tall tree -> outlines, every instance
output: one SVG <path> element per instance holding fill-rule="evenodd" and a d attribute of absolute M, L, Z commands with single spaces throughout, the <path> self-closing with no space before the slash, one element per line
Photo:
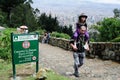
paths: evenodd
<path fill-rule="evenodd" d="M 21 4 L 14 9 L 13 8 L 11 18 L 11 22 L 13 26 L 13 27 L 17 27 L 21 25 L 25 25 L 28 26 L 30 31 L 33 31 L 37 29 L 37 21 L 34 15 L 34 11 L 30 5 L 29 3 L 24 3 L 26 4 Z"/>
<path fill-rule="evenodd" d="M 69 25 L 68 31 L 68 35 L 72 36 L 73 34 L 73 32 L 72 25 Z"/>
<path fill-rule="evenodd" d="M 67 33 L 68 35 L 68 28 L 65 24 L 65 26 L 63 26 L 63 33 Z"/>
<path fill-rule="evenodd" d="M 27 0 L 0 0 L 0 7 L 2 10 L 3 11 L 7 13 L 7 17 L 8 21 L 11 21 L 11 10 L 15 8 L 17 6 L 22 3 L 22 4 Z M 9 23 L 10 25 L 10 22 Z"/>
<path fill-rule="evenodd" d="M 66 26 L 67 25 L 63 26 L 62 31 L 64 33 L 69 34 L 67 35 L 72 36 L 73 32 L 72 27 L 72 25 Z"/>
<path fill-rule="evenodd" d="M 40 17 L 39 15 L 38 22 L 39 26 L 41 26 L 41 28 L 46 30 L 47 31 L 52 32 L 53 31 L 57 31 L 59 27 L 59 23 L 56 16 L 54 19 L 51 15 L 50 13 L 48 17 L 44 12 L 43 15 L 42 13 Z"/>
<path fill-rule="evenodd" d="M 5 24 L 5 17 L 6 17 L 5 13 L 0 10 L 0 26 L 3 26 L 6 27 L 2 24 Z"/>

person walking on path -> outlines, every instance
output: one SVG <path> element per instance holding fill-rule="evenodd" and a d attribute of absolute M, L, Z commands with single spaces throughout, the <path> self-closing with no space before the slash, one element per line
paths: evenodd
<path fill-rule="evenodd" d="M 78 28 L 77 36 L 75 32 L 73 36 L 72 37 L 72 38 L 70 42 L 70 45 L 72 48 L 74 52 L 73 54 L 74 62 L 74 75 L 77 77 L 79 77 L 79 73 L 78 68 L 82 66 L 84 62 L 85 54 L 85 50 L 89 51 L 88 40 L 89 39 L 87 35 L 85 35 L 87 28 L 86 30 L 86 26 L 82 26 Z"/>

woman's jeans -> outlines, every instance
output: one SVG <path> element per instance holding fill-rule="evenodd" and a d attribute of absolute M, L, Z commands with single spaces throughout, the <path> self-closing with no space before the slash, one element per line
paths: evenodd
<path fill-rule="evenodd" d="M 74 66 L 75 74 L 79 74 L 78 69 L 80 67 L 83 65 L 85 56 L 85 52 L 75 52 L 73 53 L 74 61 Z"/>

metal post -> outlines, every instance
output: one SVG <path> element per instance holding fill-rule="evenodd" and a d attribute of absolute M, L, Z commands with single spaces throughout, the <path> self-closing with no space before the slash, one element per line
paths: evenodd
<path fill-rule="evenodd" d="M 39 66 L 39 61 L 37 61 L 36 64 L 36 74 L 38 72 Z"/>
<path fill-rule="evenodd" d="M 38 43 L 37 47 L 38 45 L 38 61 L 36 61 L 36 74 L 38 72 L 39 68 L 39 38 L 37 44 Z M 40 34 L 36 33 L 38 36 L 39 37 L 39 35 Z"/>
<path fill-rule="evenodd" d="M 13 72 L 13 79 L 15 80 L 16 78 L 16 73 L 14 61 L 13 52 L 13 33 L 11 33 L 11 42 L 12 54 L 12 60 Z"/>
<path fill-rule="evenodd" d="M 13 64 L 13 79 L 16 80 L 16 71 L 15 64 Z"/>

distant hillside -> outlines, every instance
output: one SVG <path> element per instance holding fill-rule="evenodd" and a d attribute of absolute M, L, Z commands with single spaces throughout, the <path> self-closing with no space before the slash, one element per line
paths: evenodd
<path fill-rule="evenodd" d="M 83 12 L 87 14 L 89 16 L 88 18 L 88 22 L 91 24 L 96 22 L 100 20 L 105 17 L 111 17 L 115 14 L 113 14 L 113 10 L 116 8 L 120 8 L 120 5 L 114 4 L 103 4 L 90 2 L 86 1 L 72 0 L 60 0 L 62 1 L 51 0 L 47 1 L 49 0 L 42 0 L 44 1 L 38 0 L 33 0 L 34 4 L 32 4 L 33 8 L 38 8 L 42 14 L 44 11 L 45 13 L 50 14 L 50 12 L 53 16 L 57 16 L 59 21 L 60 21 L 60 24 L 63 25 L 67 25 L 72 24 L 74 27 L 74 25 L 77 21 L 78 14 L 79 16 L 81 12 L 82 14 Z"/>

